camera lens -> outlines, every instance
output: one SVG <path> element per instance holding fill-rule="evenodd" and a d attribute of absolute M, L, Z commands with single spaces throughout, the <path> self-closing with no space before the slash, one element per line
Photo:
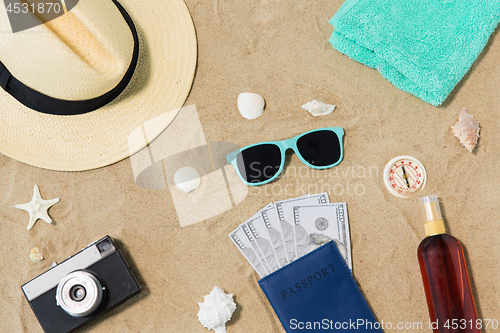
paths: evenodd
<path fill-rule="evenodd" d="M 85 297 L 86 295 L 86 291 L 84 287 L 80 285 L 73 285 L 75 286 L 71 287 L 69 294 L 71 299 L 77 302 L 78 302 L 82 301 Z"/>
<path fill-rule="evenodd" d="M 89 272 L 87 271 L 79 270 L 71 273 L 64 277 L 59 283 L 56 292 L 56 300 L 58 305 L 71 316 L 78 317 L 87 316 L 93 313 L 100 305 L 103 297 L 103 288 L 98 278 Z"/>

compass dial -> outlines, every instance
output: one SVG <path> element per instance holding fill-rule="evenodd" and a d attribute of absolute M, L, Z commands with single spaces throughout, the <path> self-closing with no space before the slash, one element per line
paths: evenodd
<path fill-rule="evenodd" d="M 399 156 L 390 161 L 387 165 L 384 171 L 384 181 L 386 186 L 391 193 L 399 197 L 408 197 L 418 190 L 424 188 L 426 181 L 426 171 L 422 164 L 415 158 L 408 156 Z"/>

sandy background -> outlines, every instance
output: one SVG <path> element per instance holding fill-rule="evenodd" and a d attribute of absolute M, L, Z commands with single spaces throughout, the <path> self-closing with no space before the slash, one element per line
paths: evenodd
<path fill-rule="evenodd" d="M 500 320 L 499 290 L 500 286 L 498 201 L 500 197 L 498 169 L 500 162 L 500 136 L 498 116 L 500 77 L 499 73 L 500 39 L 496 32 L 470 71 L 442 106 L 437 108 L 395 88 L 377 72 L 353 61 L 333 49 L 327 42 L 333 28 L 328 22 L 342 4 L 341 0 L 304 2 L 261 0 L 237 3 L 226 0 L 186 0 L 197 30 L 199 50 L 197 74 L 186 105 L 196 105 L 207 142 L 232 142 L 242 146 L 261 141 L 287 139 L 308 130 L 329 126 L 342 126 L 345 130 L 344 159 L 335 172 L 303 169 L 296 155 L 288 155 L 288 171 L 278 182 L 251 189 L 243 202 L 227 212 L 197 224 L 181 228 L 170 190 L 144 190 L 136 185 L 129 159 L 98 170 L 79 173 L 54 172 L 29 166 L 0 155 L 0 332 L 42 332 L 19 286 L 45 271 L 53 260 L 59 262 L 106 234 L 116 239 L 144 288 L 143 292 L 85 327 L 80 332 L 207 332 L 197 320 L 198 303 L 216 285 L 234 294 L 238 309 L 228 326 L 228 332 L 285 332 L 259 287 L 256 274 L 226 235 L 269 202 L 299 196 L 310 189 L 313 194 L 320 185 L 328 186 L 331 202 L 347 202 L 350 222 L 354 275 L 379 321 L 428 323 L 428 313 L 416 253 L 418 244 L 425 236 L 418 198 L 400 199 L 389 194 L 382 181 L 383 166 L 393 157 L 405 154 L 418 158 L 427 168 L 428 182 L 421 195 L 437 194 L 441 199 L 448 230 L 464 244 L 478 310 L 482 318 Z M 465 106 L 481 124 L 481 136 L 478 147 L 472 154 L 461 147 L 450 129 Z M 39 186 L 44 199 L 61 198 L 50 210 L 55 226 L 39 221 L 27 232 L 28 214 L 13 207 L 31 200 L 34 183 Z M 249 121 L 239 115 L 236 104 L 238 94 L 247 91 L 259 93 L 266 99 L 267 107 L 261 118 Z M 301 109 L 301 105 L 314 99 L 338 105 L 338 109 L 329 116 L 314 118 Z M 29 251 L 34 245 L 41 248 L 47 259 L 37 265 L 29 260 Z"/>

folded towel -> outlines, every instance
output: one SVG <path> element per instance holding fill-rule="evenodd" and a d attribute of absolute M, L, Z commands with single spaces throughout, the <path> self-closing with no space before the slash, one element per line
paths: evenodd
<path fill-rule="evenodd" d="M 376 69 L 387 79 L 400 89 L 406 91 L 431 104 L 438 106 L 443 102 L 458 82 L 462 79 L 484 47 L 500 19 L 500 0 L 347 0 L 330 21 L 335 29 L 329 41 L 334 48 L 355 60 Z"/>

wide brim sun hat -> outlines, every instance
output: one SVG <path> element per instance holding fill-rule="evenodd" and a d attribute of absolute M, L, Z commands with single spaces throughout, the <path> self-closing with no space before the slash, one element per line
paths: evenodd
<path fill-rule="evenodd" d="M 65 171 L 80 171 L 98 168 L 117 162 L 136 152 L 153 140 L 172 122 L 188 96 L 193 81 L 197 57 L 196 33 L 188 10 L 183 0 L 151 0 L 147 1 L 127 0 L 71 0 L 77 5 L 65 14 L 48 22 L 14 33 L 12 18 L 4 9 L 0 10 L 0 87 L 0 153 L 28 164 L 47 169 Z M 143 140 L 131 140 L 139 132 L 144 132 Z"/>

